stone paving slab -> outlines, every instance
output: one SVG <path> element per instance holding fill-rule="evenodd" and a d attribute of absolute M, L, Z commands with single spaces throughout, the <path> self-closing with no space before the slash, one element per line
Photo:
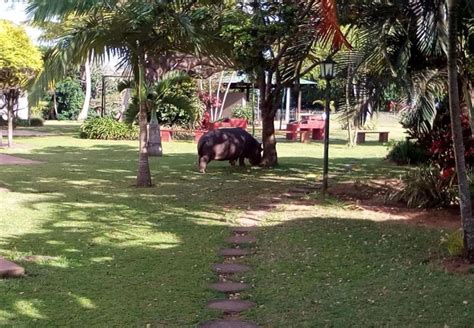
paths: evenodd
<path fill-rule="evenodd" d="M 237 223 L 242 226 L 251 227 L 257 227 L 259 223 L 259 220 L 255 220 L 251 218 L 241 218 L 237 220 Z"/>
<path fill-rule="evenodd" d="M 295 193 L 306 194 L 311 192 L 312 191 L 304 188 L 293 188 L 289 190 L 289 193 Z"/>
<path fill-rule="evenodd" d="M 283 194 L 284 197 L 288 199 L 296 199 L 301 198 L 301 194 L 287 193 Z"/>
<path fill-rule="evenodd" d="M 215 290 L 222 292 L 229 293 L 234 293 L 246 290 L 250 287 L 248 284 L 229 281 L 225 281 L 227 282 L 221 282 L 210 284 L 209 283 L 209 288 Z"/>
<path fill-rule="evenodd" d="M 257 205 L 257 208 L 265 210 L 265 209 L 268 210 L 274 209 L 278 207 L 279 205 L 275 203 L 268 203 L 266 204 L 261 204 Z"/>
<path fill-rule="evenodd" d="M 243 248 L 224 248 L 226 249 L 221 249 L 218 253 L 218 255 L 226 257 L 233 257 L 244 256 L 249 255 L 254 253 L 252 250 Z"/>
<path fill-rule="evenodd" d="M 232 232 L 237 233 L 245 233 L 252 232 L 257 230 L 257 227 L 239 226 L 241 227 L 232 227 L 231 230 Z"/>
<path fill-rule="evenodd" d="M 259 328 L 260 326 L 252 322 L 247 321 L 235 320 L 217 320 L 213 321 L 209 321 L 202 324 L 197 327 L 201 328 Z"/>
<path fill-rule="evenodd" d="M 42 162 L 30 160 L 14 156 L 4 154 L 0 154 L 0 165 L 21 165 L 38 164 L 42 163 Z"/>
<path fill-rule="evenodd" d="M 24 276 L 25 271 L 24 268 L 14 263 L 4 259 L 4 258 L 0 257 L 0 278 L 15 278 Z"/>
<path fill-rule="evenodd" d="M 246 272 L 250 270 L 250 267 L 246 265 L 240 264 L 227 263 L 223 263 L 221 264 L 216 264 L 212 265 L 212 270 L 217 273 L 222 274 L 230 274 Z"/>
<path fill-rule="evenodd" d="M 249 309 L 255 306 L 256 304 L 252 302 L 244 300 L 230 300 L 224 299 L 226 300 L 214 300 L 207 303 L 207 307 L 213 309 L 219 310 L 224 312 L 225 313 L 239 313 Z"/>
<path fill-rule="evenodd" d="M 249 244 L 256 243 L 256 238 L 252 236 L 245 235 L 245 236 L 236 235 L 234 236 L 227 237 L 225 241 L 228 243 L 235 244 Z"/>

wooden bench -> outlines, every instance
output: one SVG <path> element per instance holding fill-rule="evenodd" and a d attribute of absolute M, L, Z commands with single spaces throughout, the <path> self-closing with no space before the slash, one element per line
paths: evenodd
<path fill-rule="evenodd" d="M 366 139 L 365 138 L 366 134 L 378 134 L 379 136 L 379 141 L 380 143 L 384 143 L 388 142 L 389 131 L 358 131 L 357 134 L 357 141 L 356 139 L 357 144 L 365 143 Z"/>

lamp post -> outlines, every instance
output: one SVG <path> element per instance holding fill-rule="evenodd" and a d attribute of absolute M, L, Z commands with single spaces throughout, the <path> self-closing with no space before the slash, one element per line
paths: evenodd
<path fill-rule="evenodd" d="M 327 58 L 326 60 L 320 63 L 320 67 L 321 73 L 320 77 L 326 79 L 326 92 L 325 115 L 325 122 L 324 145 L 324 152 L 323 175 L 323 188 L 322 188 L 324 195 L 327 191 L 328 187 L 328 166 L 329 144 L 329 135 L 330 113 L 330 81 L 334 78 L 335 74 L 335 67 L 336 63 L 330 58 Z"/>

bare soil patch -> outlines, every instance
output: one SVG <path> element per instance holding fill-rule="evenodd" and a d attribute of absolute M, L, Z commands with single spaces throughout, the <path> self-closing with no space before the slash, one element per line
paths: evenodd
<path fill-rule="evenodd" d="M 4 154 L 0 154 L 0 165 L 23 165 L 38 164 L 42 163 L 42 162 L 30 160 L 14 156 Z"/>
<path fill-rule="evenodd" d="M 400 180 L 394 179 L 388 179 L 386 180 L 373 180 L 361 182 L 357 181 L 343 182 L 334 185 L 329 188 L 329 192 L 331 196 L 349 203 L 357 210 L 364 211 L 368 214 L 378 213 L 381 221 L 398 221 L 424 227 L 451 230 L 457 230 L 460 226 L 460 215 L 459 208 L 455 206 L 444 209 L 419 209 L 407 208 L 405 204 L 400 203 L 386 202 L 385 195 L 390 191 L 399 190 L 404 187 Z"/>

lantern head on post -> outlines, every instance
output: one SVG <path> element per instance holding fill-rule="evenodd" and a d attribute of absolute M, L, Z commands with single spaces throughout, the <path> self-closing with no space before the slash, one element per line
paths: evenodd
<path fill-rule="evenodd" d="M 321 74 L 320 72 L 320 77 L 328 81 L 333 79 L 335 76 L 335 70 L 336 62 L 334 61 L 329 57 L 328 58 L 320 63 L 320 68 Z"/>

